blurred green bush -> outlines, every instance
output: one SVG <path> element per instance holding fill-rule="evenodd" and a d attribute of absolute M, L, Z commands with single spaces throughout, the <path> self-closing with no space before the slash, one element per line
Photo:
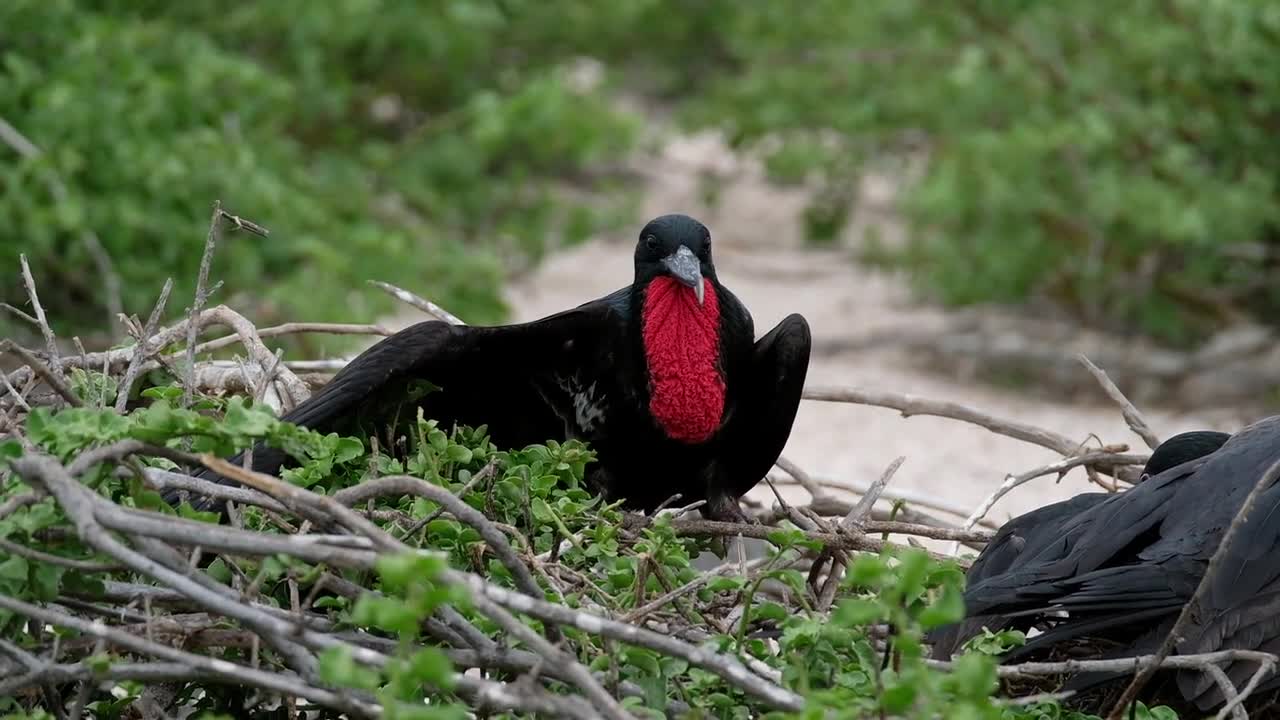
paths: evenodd
<path fill-rule="evenodd" d="M 261 320 L 369 316 L 371 276 L 406 283 L 479 322 L 502 316 L 495 289 L 505 265 L 536 260 L 561 228 L 575 237 L 620 218 L 621 197 L 595 168 L 614 166 L 636 138 L 636 122 L 607 105 L 610 88 L 576 91 L 565 69 L 576 57 L 599 58 L 631 90 L 645 91 L 694 127 L 724 129 L 737 147 L 763 151 L 774 180 L 814 186 L 814 202 L 803 219 L 814 240 L 830 239 L 848 223 L 851 191 L 865 171 L 890 165 L 917 174 L 901 204 L 912 230 L 902 246 L 872 244 L 867 257 L 909 270 L 919 290 L 945 303 L 1048 301 L 1099 327 L 1188 344 L 1236 316 L 1271 321 L 1280 307 L 1280 288 L 1270 280 L 1280 260 L 1280 5 L 1264 0 L 1145 0 L 1062 4 L 1021 0 L 819 0 L 803 3 L 672 0 L 342 0 L 335 2 L 170 3 L 153 0 L 14 0 L 0 5 L 0 112 L 47 152 L 24 162 L 0 144 L 0 240 L 6 269 L 20 248 L 32 255 L 58 317 L 97 323 L 103 303 L 100 276 L 79 234 L 93 229 L 122 268 L 128 311 L 145 314 L 165 276 L 173 275 L 187 301 L 211 200 L 273 229 L 268 241 L 240 235 L 225 241 L 215 272 Z M 563 197 L 556 189 L 588 177 L 592 195 Z M 22 298 L 15 272 L 0 277 L 4 298 Z M 65 181 L 69 199 L 53 202 L 48 179 Z"/>
<path fill-rule="evenodd" d="M 911 270 L 919 288 L 945 303 L 1048 301 L 1099 327 L 1125 332 L 1144 331 L 1173 344 L 1195 341 L 1233 317 L 1250 316 L 1267 323 L 1280 316 L 1280 284 L 1273 282 L 1280 257 L 1280 4 L 1263 0 L 1149 0 L 1058 3 L 1021 0 L 867 0 L 816 0 L 802 4 L 718 1 L 669 5 L 687 34 L 667 39 L 668 47 L 697 48 L 698 59 L 689 61 L 687 117 L 696 125 L 725 128 L 738 146 L 765 149 L 773 177 L 786 182 L 812 181 L 818 189 L 805 221 L 814 239 L 830 238 L 847 221 L 850 191 L 863 171 L 910 158 L 919 176 L 902 203 L 912 227 L 906 247 L 880 247 L 875 256 Z"/>
<path fill-rule="evenodd" d="M 505 314 L 497 290 L 503 271 L 538 258 L 552 237 L 582 238 L 624 205 L 560 191 L 605 191 L 607 178 L 592 176 L 572 189 L 563 180 L 617 157 L 635 139 L 635 121 L 610 109 L 600 91 L 575 89 L 567 70 L 582 39 L 600 39 L 591 26 L 561 24 L 561 14 L 585 3 L 375 0 L 169 3 L 146 0 L 10 0 L 0 4 L 0 115 L 43 153 L 25 158 L 12 138 L 0 143 L 0 298 L 26 304 L 18 269 L 18 252 L 27 253 L 47 309 L 64 335 L 103 327 L 109 304 L 101 271 L 83 234 L 94 232 L 123 280 L 123 308 L 145 318 L 167 276 L 176 281 L 169 317 L 189 305 L 213 201 L 272 230 L 268 239 L 232 232 L 220 244 L 212 276 L 227 283 L 214 302 L 231 301 L 263 323 L 278 320 L 365 319 L 392 302 L 364 281 L 380 278 L 428 295 L 473 323 L 498 320 Z M 17 329 L 7 317 L 0 319 L 0 336 Z"/>

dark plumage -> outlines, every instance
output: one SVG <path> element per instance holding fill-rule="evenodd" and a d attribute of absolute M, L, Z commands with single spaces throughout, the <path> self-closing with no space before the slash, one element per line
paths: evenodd
<path fill-rule="evenodd" d="M 499 447 L 517 447 L 554 440 L 580 439 L 590 444 L 598 459 L 587 467 L 587 482 L 611 501 L 625 498 L 624 507 L 649 512 L 678 492 L 683 504 L 705 499 L 704 514 L 717 519 L 744 519 L 737 499 L 761 481 L 781 452 L 791 431 L 808 367 L 811 339 L 805 318 L 791 314 L 757 342 L 750 312 L 718 279 L 712 258 L 710 233 L 703 224 L 682 214 L 656 217 L 643 228 L 634 253 L 634 283 L 607 296 L 533 322 L 500 326 L 455 326 L 435 321 L 419 323 L 378 342 L 347 365 L 330 383 L 282 419 L 322 432 L 378 432 L 391 417 L 414 418 L 414 407 L 402 407 L 410 381 L 426 381 L 439 388 L 416 402 L 443 427 L 484 424 Z M 287 459 L 281 451 L 260 447 L 253 452 L 254 469 L 275 473 Z"/>
<path fill-rule="evenodd" d="M 1055 532 L 1065 540 L 971 586 L 972 613 L 998 614 L 1049 626 L 1049 630 L 1004 657 L 1005 662 L 1021 661 L 1078 641 L 1098 640 L 1113 646 L 1104 656 L 1120 657 L 1152 652 L 1161 642 L 1202 579 L 1210 559 L 1246 496 L 1272 464 L 1280 460 L 1280 415 L 1254 423 L 1231 436 L 1216 453 L 1158 472 L 1130 491 L 1108 498 L 1064 521 Z M 1183 654 L 1225 649 L 1280 651 L 1280 484 L 1266 487 L 1227 553 L 1175 651 Z M 1216 685 L 1200 673 L 1179 672 L 1175 686 L 1183 698 L 1205 713 L 1224 701 Z M 1074 676 L 1065 689 L 1084 690 L 1117 676 L 1105 672 Z M 1229 677 L 1239 685 L 1257 668 L 1237 661 L 1224 667 Z M 1263 691 L 1280 686 L 1274 678 L 1262 686 Z"/>
<path fill-rule="evenodd" d="M 1041 557 L 1046 551 L 1059 553 L 1069 549 L 1063 542 L 1063 528 L 1067 523 L 1111 497 L 1111 493 L 1096 492 L 1080 494 L 1067 500 L 1041 507 L 1005 522 L 979 555 L 966 573 L 968 588 L 981 588 L 986 581 L 1004 576 L 1015 577 L 1018 563 Z M 1231 435 L 1213 431 L 1191 431 L 1171 437 L 1157 447 L 1143 468 L 1140 483 L 1167 470 L 1211 454 L 1222 446 Z M 1015 618 L 996 613 L 971 615 L 961 622 L 935 630 L 930 635 L 933 658 L 948 659 L 970 638 L 982 632 L 984 627 L 994 632 L 1013 627 L 1025 630 L 1032 624 L 1028 618 Z"/>

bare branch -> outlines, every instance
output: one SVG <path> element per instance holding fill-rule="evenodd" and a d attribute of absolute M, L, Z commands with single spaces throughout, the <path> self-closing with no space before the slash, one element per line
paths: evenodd
<path fill-rule="evenodd" d="M 274 673 L 268 673 L 229 662 L 179 650 L 110 628 L 99 620 L 86 621 L 67 614 L 40 607 L 0 594 L 0 608 L 45 623 L 66 627 L 91 636 L 103 639 L 136 652 L 156 657 L 213 675 L 227 678 L 246 685 L 284 694 L 307 698 L 315 702 L 366 717 L 377 717 L 380 713 L 379 706 L 352 699 L 348 693 L 339 693 L 313 687 L 296 679 Z"/>
<path fill-rule="evenodd" d="M 133 386 L 141 367 L 142 362 L 148 354 L 148 345 L 151 338 L 154 334 L 167 302 L 173 286 L 172 278 L 167 278 L 156 303 L 142 331 L 136 338 L 135 350 L 125 374 L 124 378 L 119 385 L 115 408 L 117 413 L 124 414 Z"/>
<path fill-rule="evenodd" d="M 370 284 L 381 289 L 396 298 L 440 320 L 453 325 L 466 325 L 462 320 L 438 305 L 415 294 L 385 282 L 371 279 Z"/>
<path fill-rule="evenodd" d="M 954 419 L 984 427 L 992 432 L 1050 449 L 1063 455 L 1072 455 L 1077 451 L 1079 444 L 1058 433 L 1018 422 L 999 418 L 955 402 L 937 401 L 912 395 L 850 387 L 836 387 L 819 386 L 805 388 L 802 397 L 809 400 L 869 405 L 898 410 L 904 418 L 916 415 L 929 415 Z"/>
<path fill-rule="evenodd" d="M 775 462 L 776 465 L 788 474 L 809 493 L 812 498 L 817 499 L 827 495 L 822 486 L 812 478 L 809 473 L 784 456 L 779 456 Z"/>
<path fill-rule="evenodd" d="M 905 456 L 899 456 L 888 466 L 855 507 L 851 509 L 844 519 L 840 522 L 840 527 L 849 530 L 861 527 L 885 488 L 905 460 Z"/>
<path fill-rule="evenodd" d="M 44 336 L 50 357 L 49 361 L 53 374 L 61 378 L 63 374 L 60 354 L 58 350 L 55 336 L 46 318 L 44 310 L 40 302 L 33 277 L 25 254 L 20 254 L 19 258 L 23 277 L 29 299 L 32 305 L 34 316 Z"/>
<path fill-rule="evenodd" d="M 0 341 L 0 354 L 10 352 L 20 357 L 30 370 L 47 383 L 62 397 L 70 404 L 75 407 L 83 407 L 83 402 L 71 389 L 61 377 L 28 351 L 9 339 Z"/>
<path fill-rule="evenodd" d="M 213 253 L 218 239 L 220 225 L 223 214 L 220 201 L 215 201 L 200 264 L 193 303 L 189 311 L 187 332 L 186 361 L 187 382 L 183 397 L 182 406 L 188 407 L 192 400 L 192 389 L 194 385 L 195 348 L 198 331 L 196 319 L 207 299 L 206 288 Z"/>
<path fill-rule="evenodd" d="M 1140 412 L 1110 379 L 1105 372 L 1094 364 L 1085 355 L 1081 354 L 1077 358 L 1097 380 L 1106 394 L 1120 406 L 1124 418 L 1130 429 L 1140 436 L 1150 449 L 1155 450 L 1160 444 L 1160 440 L 1152 430 Z"/>

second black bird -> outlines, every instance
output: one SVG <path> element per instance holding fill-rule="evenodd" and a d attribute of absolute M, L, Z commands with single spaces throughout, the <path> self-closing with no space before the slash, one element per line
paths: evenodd
<path fill-rule="evenodd" d="M 610 501 L 624 499 L 624 507 L 649 512 L 679 492 L 681 505 L 706 500 L 702 514 L 713 519 L 744 520 L 738 500 L 767 474 L 787 442 L 799 404 L 810 358 L 811 334 L 804 318 L 792 313 L 757 341 L 751 312 L 717 278 L 709 229 L 688 215 L 665 215 L 647 223 L 634 250 L 634 282 L 607 296 L 533 322 L 500 326 L 456 326 L 434 320 L 413 325 L 372 346 L 340 371 L 330 383 L 281 419 L 321 432 L 376 433 L 394 416 L 413 418 L 417 411 L 402 407 L 414 381 L 426 381 L 437 388 L 420 399 L 425 415 L 446 427 L 487 425 L 494 444 L 511 449 L 552 440 L 581 439 L 595 451 L 597 460 L 586 467 L 587 482 Z M 282 451 L 259 446 L 253 453 L 254 470 L 274 473 L 289 459 Z M 214 508 L 214 500 L 192 499 L 196 507 Z"/>

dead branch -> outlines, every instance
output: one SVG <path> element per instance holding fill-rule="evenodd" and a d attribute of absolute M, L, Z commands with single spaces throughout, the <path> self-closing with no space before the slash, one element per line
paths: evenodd
<path fill-rule="evenodd" d="M 1160 444 L 1159 439 L 1150 427 L 1140 412 L 1110 379 L 1105 372 L 1094 364 L 1085 355 L 1081 354 L 1077 358 L 1097 380 L 1106 394 L 1120 406 L 1124 419 L 1131 430 L 1141 437 L 1151 450 L 1155 450 Z"/>
<path fill-rule="evenodd" d="M 371 284 L 398 299 L 440 320 L 453 325 L 466 325 L 462 320 L 438 305 L 415 294 L 382 281 L 370 280 Z"/>
<path fill-rule="evenodd" d="M 61 379 L 63 374 L 63 370 L 55 336 L 48 322 L 43 308 L 40 302 L 33 277 L 25 254 L 20 254 L 19 258 L 24 282 L 29 299 L 32 305 L 35 319 L 44 336 L 49 354 L 49 362 L 53 375 Z"/>
<path fill-rule="evenodd" d="M 9 339 L 0 341 L 0 354 L 7 352 L 17 355 L 37 377 L 43 380 L 71 405 L 75 407 L 83 407 L 83 402 L 66 384 L 59 373 L 52 370 L 28 351 Z M 14 393 L 15 398 L 21 397 Z"/>
<path fill-rule="evenodd" d="M 977 425 L 995 433 L 1047 448 L 1063 455 L 1072 455 L 1078 450 L 1079 444 L 1058 433 L 1011 420 L 1002 419 L 958 403 L 932 400 L 918 396 L 852 387 L 838 387 L 819 386 L 805 388 L 802 397 L 809 400 L 868 405 L 898 410 L 905 419 L 915 415 L 928 415 L 953 419 Z"/>
<path fill-rule="evenodd" d="M 136 342 L 135 351 L 130 361 L 123 380 L 119 386 L 115 408 L 117 413 L 124 413 L 135 381 L 140 370 L 142 361 L 148 354 L 148 344 L 150 339 L 155 333 L 157 325 L 167 303 L 173 285 L 172 278 L 167 278 L 155 306 L 141 332 L 135 338 Z"/>

